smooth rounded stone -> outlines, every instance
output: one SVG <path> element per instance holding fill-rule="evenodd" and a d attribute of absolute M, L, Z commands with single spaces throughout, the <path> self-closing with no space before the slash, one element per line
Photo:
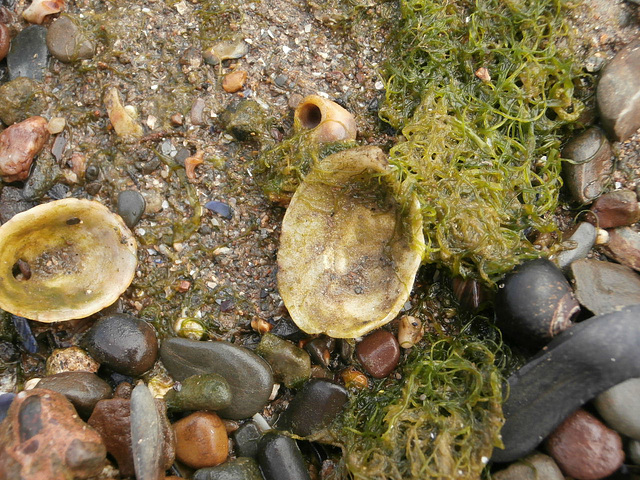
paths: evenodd
<path fill-rule="evenodd" d="M 591 127 L 569 141 L 563 150 L 562 157 L 571 160 L 563 162 L 562 166 L 565 185 L 575 203 L 586 204 L 598 197 L 606 186 L 613 169 L 613 153 L 610 145 L 603 131 L 597 127 Z"/>
<path fill-rule="evenodd" d="M 288 388 L 296 388 L 309 379 L 311 372 L 311 361 L 308 353 L 290 342 L 268 332 L 263 335 L 257 348 L 256 353 L 263 357 L 271 366 L 276 381 L 282 383 Z"/>
<path fill-rule="evenodd" d="M 46 43 L 47 28 L 39 25 L 32 25 L 21 30 L 12 42 L 11 48 L 6 58 L 9 72 L 9 79 L 14 80 L 20 77 L 26 77 L 38 81 L 42 81 L 47 70 L 48 58 L 49 53 Z"/>
<path fill-rule="evenodd" d="M 603 418 L 607 425 L 621 434 L 636 440 L 640 440 L 640 378 L 634 378 L 625 381 L 609 389 L 597 396 L 594 402 L 599 414 Z"/>
<path fill-rule="evenodd" d="M 66 63 L 71 63 L 79 60 L 92 58 L 95 53 L 95 46 L 77 24 L 74 18 L 68 15 L 62 15 L 49 26 L 46 37 L 46 43 L 51 55 L 60 61 Z"/>
<path fill-rule="evenodd" d="M 629 267 L 615 263 L 591 259 L 581 259 L 571 264 L 571 274 L 573 279 L 575 294 L 581 304 L 596 315 L 614 312 L 624 306 L 640 304 L 640 276 Z"/>
<path fill-rule="evenodd" d="M 36 116 L 10 126 L 0 133 L 0 176 L 5 183 L 26 180 L 31 170 L 31 166 L 36 156 L 40 153 L 50 136 L 46 128 L 47 120 L 42 117 Z"/>
<path fill-rule="evenodd" d="M 640 41 L 635 41 L 628 45 L 617 53 L 613 59 L 606 65 L 601 74 L 597 87 L 596 98 L 602 124 L 612 138 L 619 141 L 624 141 L 634 133 L 640 126 Z"/>
<path fill-rule="evenodd" d="M 248 44 L 241 38 L 230 40 L 223 40 L 204 50 L 202 54 L 206 63 L 212 65 L 216 65 L 225 60 L 241 58 L 247 54 L 249 50 Z"/>
<path fill-rule="evenodd" d="M 582 258 L 586 258 L 596 241 L 597 235 L 597 230 L 593 225 L 587 222 L 581 222 L 564 244 L 569 248 L 557 254 L 553 260 L 560 269 L 565 270 L 575 261 Z"/>
<path fill-rule="evenodd" d="M 623 265 L 627 265 L 637 271 L 640 271 L 640 234 L 629 227 L 619 227 L 609 231 L 609 241 L 606 246 L 605 251 L 607 255 Z"/>
<path fill-rule="evenodd" d="M 595 200 L 590 209 L 597 217 L 598 227 L 605 229 L 631 225 L 640 219 L 640 206 L 638 203 L 636 192 L 629 190 L 617 190 L 600 196 L 599 198 Z"/>
<path fill-rule="evenodd" d="M 130 402 L 131 439 L 134 468 L 136 475 L 136 480 L 163 480 L 165 471 L 162 445 L 163 441 L 162 422 L 152 394 L 144 383 L 140 383 L 132 391 Z"/>
<path fill-rule="evenodd" d="M 288 430 L 301 437 L 308 437 L 319 433 L 330 424 L 340 413 L 348 400 L 348 391 L 342 386 L 326 379 L 312 379 L 304 385 L 289 404 L 287 408 L 278 421 L 278 428 Z"/>
<path fill-rule="evenodd" d="M 335 347 L 336 339 L 324 335 L 313 339 L 304 345 L 304 349 L 308 352 L 312 362 L 324 368 L 328 368 L 331 358 L 331 354 Z"/>
<path fill-rule="evenodd" d="M 53 350 L 50 356 L 47 358 L 45 371 L 47 376 L 65 372 L 85 372 L 96 373 L 100 366 L 86 351 L 81 348 L 76 346 L 66 348 Z"/>
<path fill-rule="evenodd" d="M 5 393 L 0 395 L 0 423 L 6 418 L 8 410 L 16 395 L 13 393 Z"/>
<path fill-rule="evenodd" d="M 495 300 L 496 323 L 506 338 L 524 347 L 531 348 L 539 348 L 557 335 L 571 326 L 573 317 L 579 312 L 579 305 L 573 294 L 571 287 L 560 269 L 552 261 L 542 258 L 523 263 L 508 274 L 500 285 Z"/>
<path fill-rule="evenodd" d="M 222 341 L 208 341 L 204 342 L 179 338 L 173 338 L 163 341 L 160 353 L 161 360 L 173 378 L 180 382 L 193 375 L 212 373 L 218 373 L 226 379 L 231 389 L 232 399 L 232 405 L 217 412 L 222 417 L 232 419 L 241 419 L 248 418 L 261 411 L 268 402 L 273 388 L 273 376 L 270 365 L 259 356 L 246 348 Z"/>
<path fill-rule="evenodd" d="M 375 378 L 384 378 L 389 375 L 398 364 L 400 355 L 400 349 L 399 344 L 396 338 L 393 334 L 386 330 L 380 329 L 366 336 L 356 347 L 356 355 L 366 372 Z"/>
<path fill-rule="evenodd" d="M 17 214 L 27 210 L 38 204 L 36 202 L 28 201 L 24 198 L 21 189 L 5 185 L 0 193 L 0 222 L 4 223 Z"/>
<path fill-rule="evenodd" d="M 237 458 L 229 461 L 221 465 L 197 470 L 193 476 L 193 480 L 263 480 L 258 464 L 255 459 L 241 456 Z"/>
<path fill-rule="evenodd" d="M 265 480 L 310 480 L 309 472 L 305 464 L 304 459 L 296 442 L 291 438 L 271 431 L 264 434 L 259 442 L 258 449 L 258 462 Z"/>
<path fill-rule="evenodd" d="M 151 368 L 154 364 L 158 355 L 158 344 L 154 328 L 146 322 L 126 314 L 114 314 L 100 319 L 96 322 L 82 339 L 82 345 L 96 360 L 117 372 L 132 376 L 139 376 Z"/>
<path fill-rule="evenodd" d="M 628 445 L 629 459 L 636 465 L 640 465 L 640 441 L 636 440 L 631 440 Z"/>
<path fill-rule="evenodd" d="M 564 476 L 555 461 L 550 456 L 536 452 L 512 464 L 508 467 L 491 475 L 492 480 L 564 480 Z"/>
<path fill-rule="evenodd" d="M 261 431 L 257 424 L 252 421 L 248 421 L 235 430 L 231 435 L 235 445 L 235 449 L 234 450 L 237 456 L 242 457 L 249 457 L 256 458 L 257 456 L 258 442 L 262 435 Z"/>
<path fill-rule="evenodd" d="M 169 410 L 187 411 L 188 410 L 220 410 L 229 407 L 232 402 L 231 390 L 227 381 L 220 374 L 204 374 L 200 375 L 195 375 L 187 378 L 179 384 L 179 390 L 175 386 L 166 393 L 164 398 L 167 404 Z"/>
<path fill-rule="evenodd" d="M 4 59 L 8 53 L 11 43 L 10 31 L 8 27 L 4 23 L 0 23 L 0 60 Z"/>
<path fill-rule="evenodd" d="M 578 323 L 554 339 L 538 354 L 509 378 L 509 395 L 503 405 L 505 421 L 501 434 L 505 449 L 495 448 L 492 457 L 494 462 L 506 462 L 513 461 L 529 453 L 573 411 L 600 393 L 630 378 L 640 377 L 640 321 L 640 305 L 626 307 L 614 313 L 596 316 Z"/>
<path fill-rule="evenodd" d="M 561 424 L 555 430 L 546 440 L 545 445 L 547 450 L 560 467 L 564 474 L 577 480 L 596 480 L 601 479 L 615 472 L 622 464 L 624 460 L 624 453 L 620 436 L 614 431 L 608 428 L 594 416 L 583 409 L 579 409 L 571 415 Z"/>
<path fill-rule="evenodd" d="M 41 115 L 47 107 L 46 97 L 40 83 L 25 77 L 21 77 L 0 86 L 0 119 L 6 125 L 11 125 L 31 117 Z"/>
<path fill-rule="evenodd" d="M 179 461 L 192 468 L 197 469 L 216 466 L 224 462 L 228 456 L 228 437 L 224 423 L 217 414 L 209 412 L 196 412 L 175 422 L 173 426 L 176 436 L 176 457 Z"/>
<path fill-rule="evenodd" d="M 52 390 L 64 395 L 74 406 L 82 418 L 89 418 L 97 402 L 104 399 L 111 398 L 113 394 L 111 387 L 103 380 L 93 373 L 87 372 L 64 372 L 42 378 L 38 383 L 37 388 Z"/>
<path fill-rule="evenodd" d="M 125 223 L 129 228 L 133 228 L 138 223 L 146 209 L 146 201 L 140 192 L 133 190 L 127 190 L 119 192 L 117 199 L 117 213 L 121 216 Z"/>
<path fill-rule="evenodd" d="M 131 424 L 131 399 L 119 398 L 100 400 L 96 405 L 92 414 L 87 423 L 99 432 L 106 446 L 107 450 L 114 458 L 122 475 L 134 477 L 135 473 L 132 445 Z M 161 445 L 163 470 L 171 467 L 175 458 L 175 435 L 166 416 L 166 406 L 162 400 L 155 400 L 160 420 L 163 440 Z"/>
<path fill-rule="evenodd" d="M 96 476 L 102 471 L 106 458 L 105 446 L 99 434 L 85 423 L 79 419 L 72 404 L 62 395 L 49 390 L 35 389 L 21 392 L 15 398 L 9 409 L 7 417 L 0 425 L 0 478 L 44 480 L 48 479 L 85 478 Z"/>

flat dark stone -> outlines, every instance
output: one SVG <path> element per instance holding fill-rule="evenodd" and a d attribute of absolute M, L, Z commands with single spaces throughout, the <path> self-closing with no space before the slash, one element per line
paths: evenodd
<path fill-rule="evenodd" d="M 255 422 L 249 421 L 240 426 L 238 429 L 231 434 L 233 440 L 235 444 L 235 451 L 238 456 L 243 457 L 250 457 L 255 458 L 257 455 L 258 442 L 262 434 Z"/>
<path fill-rule="evenodd" d="M 113 393 L 111 387 L 103 380 L 92 372 L 64 372 L 42 378 L 38 384 L 38 388 L 52 390 L 62 394 L 74 405 L 80 416 L 86 419 L 90 416 L 97 402 L 104 399 L 111 398 Z"/>
<path fill-rule="evenodd" d="M 25 77 L 39 81 L 43 80 L 47 68 L 48 58 L 48 49 L 46 43 L 47 28 L 39 25 L 32 25 L 22 30 L 12 41 L 10 50 L 6 58 L 9 71 L 9 79 L 13 80 L 19 77 Z"/>
<path fill-rule="evenodd" d="M 540 353 L 508 379 L 509 395 L 503 406 L 506 421 L 500 433 L 506 449 L 494 449 L 492 460 L 496 462 L 510 462 L 528 454 L 572 412 L 600 393 L 621 382 L 640 375 L 640 305 L 634 305 L 609 314 L 593 317 L 575 325 L 551 341 Z"/>
<path fill-rule="evenodd" d="M 125 190 L 118 193 L 117 204 L 117 213 L 121 216 L 125 223 L 129 228 L 133 228 L 140 220 L 146 208 L 146 202 L 143 196 L 138 191 L 132 190 Z"/>
<path fill-rule="evenodd" d="M 311 480 L 305 464 L 304 459 L 296 443 L 292 438 L 271 431 L 264 434 L 259 443 L 258 454 L 258 462 L 262 471 L 265 480 Z"/>
<path fill-rule="evenodd" d="M 250 417 L 261 410 L 268 402 L 273 386 L 273 376 L 270 366 L 260 357 L 248 349 L 223 341 L 196 341 L 180 338 L 172 338 L 164 341 L 161 348 L 160 355 L 163 363 L 169 372 L 176 380 L 181 381 L 193 375 L 209 373 L 217 373 L 226 379 L 230 386 L 232 397 L 232 405 L 217 412 L 221 417 L 233 419 L 242 419 Z"/>

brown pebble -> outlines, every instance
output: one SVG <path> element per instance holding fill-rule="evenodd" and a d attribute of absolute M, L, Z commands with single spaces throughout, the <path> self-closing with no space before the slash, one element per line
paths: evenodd
<path fill-rule="evenodd" d="M 179 126 L 183 125 L 184 121 L 184 117 L 183 115 L 179 113 L 174 113 L 176 114 L 171 115 L 170 120 L 171 124 L 175 126 Z"/>
<path fill-rule="evenodd" d="M 606 246 L 605 251 L 606 255 L 612 258 L 622 264 L 630 267 L 637 271 L 640 271 L 640 233 L 629 227 L 619 227 L 614 229 L 608 230 L 609 234 L 609 241 Z"/>
<path fill-rule="evenodd" d="M 35 116 L 13 125 L 5 129 L 0 135 L 0 175 L 3 181 L 8 183 L 27 179 L 30 171 L 31 165 L 36 155 L 40 153 L 49 137 L 49 133 L 47 129 L 47 120 L 39 116 Z"/>
<path fill-rule="evenodd" d="M 5 58 L 10 48 L 11 43 L 10 32 L 8 27 L 4 23 L 0 23 L 0 60 Z"/>
<path fill-rule="evenodd" d="M 618 433 L 610 429 L 594 416 L 583 409 L 579 409 L 570 416 L 546 439 L 545 446 L 549 453 L 557 463 L 565 475 L 580 480 L 597 480 L 609 476 L 621 466 L 624 460 L 624 453 L 621 439 Z"/>
<path fill-rule="evenodd" d="M 217 466 L 228 458 L 228 436 L 224 423 L 216 414 L 208 412 L 196 412 L 174 423 L 173 427 L 176 435 L 176 458 L 190 467 L 196 469 Z"/>
<path fill-rule="evenodd" d="M 375 378 L 383 378 L 389 375 L 393 369 L 397 366 L 400 355 L 400 349 L 399 344 L 395 336 L 387 330 L 377 330 L 363 339 L 356 347 L 356 355 L 366 372 Z"/>
<path fill-rule="evenodd" d="M 640 219 L 640 210 L 637 199 L 636 193 L 630 190 L 618 190 L 600 196 L 593 204 L 590 210 L 597 215 L 598 223 L 598 227 L 603 229 L 630 225 L 636 222 Z"/>
<path fill-rule="evenodd" d="M 225 76 L 222 82 L 222 86 L 225 91 L 229 93 L 233 93 L 237 92 L 242 89 L 247 78 L 248 74 L 245 70 L 237 70 Z"/>

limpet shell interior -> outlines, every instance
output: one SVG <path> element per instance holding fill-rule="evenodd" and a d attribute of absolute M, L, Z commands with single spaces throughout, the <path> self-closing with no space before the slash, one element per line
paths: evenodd
<path fill-rule="evenodd" d="M 397 314 L 408 298 L 424 252 L 424 241 L 419 201 L 414 197 L 402 204 L 398 196 L 399 187 L 392 176 L 384 153 L 378 147 L 359 147 L 334 154 L 324 159 L 309 173 L 294 195 L 283 220 L 278 257 L 278 285 L 281 296 L 294 322 L 304 331 L 311 334 L 322 333 L 339 338 L 351 338 L 363 335 L 391 321 Z"/>
<path fill-rule="evenodd" d="M 43 322 L 54 322 L 87 317 L 114 303 L 130 284 L 134 277 L 137 263 L 137 247 L 135 239 L 120 217 L 98 202 L 79 199 L 63 199 L 40 205 L 18 214 L 0 227 L 0 308 L 19 316 Z"/>

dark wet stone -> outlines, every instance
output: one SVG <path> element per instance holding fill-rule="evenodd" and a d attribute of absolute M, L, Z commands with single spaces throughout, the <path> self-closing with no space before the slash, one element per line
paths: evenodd
<path fill-rule="evenodd" d="M 598 84 L 596 96 L 602 124 L 612 138 L 616 140 L 623 141 L 633 134 L 640 126 L 640 73 L 640 41 L 635 41 L 619 51 L 616 55 L 606 66 L 602 72 Z"/>
<path fill-rule="evenodd" d="M 287 317 L 281 317 L 275 324 L 273 328 L 270 333 L 282 338 L 295 342 L 303 339 L 307 337 L 307 334 L 300 330 L 297 326 L 292 320 Z"/>
<path fill-rule="evenodd" d="M 583 409 L 579 409 L 562 422 L 546 440 L 545 445 L 547 450 L 567 476 L 581 480 L 596 480 L 604 478 L 618 470 L 624 461 L 624 453 L 622 449 L 622 440 L 616 432 L 608 428 L 594 416 Z"/>
<path fill-rule="evenodd" d="M 593 204 L 590 209 L 597 217 L 599 228 L 611 228 L 631 225 L 640 219 L 640 210 L 637 199 L 636 193 L 630 190 L 618 190 L 600 196 Z"/>
<path fill-rule="evenodd" d="M 130 406 L 131 436 L 134 469 L 136 473 L 136 480 L 156 480 L 162 478 L 165 470 L 162 445 L 164 440 L 163 436 L 161 419 L 153 397 L 145 384 L 141 383 L 134 388 L 131 395 Z"/>
<path fill-rule="evenodd" d="M 304 349 L 308 352 L 311 359 L 314 363 L 328 369 L 331 358 L 331 354 L 335 346 L 336 340 L 330 337 L 324 336 L 320 336 L 308 342 L 304 345 Z"/>
<path fill-rule="evenodd" d="M 49 26 L 46 37 L 46 43 L 50 53 L 61 62 L 70 63 L 93 57 L 95 53 L 95 45 L 90 41 L 86 35 L 71 16 L 63 14 Z"/>
<path fill-rule="evenodd" d="M 160 354 L 163 363 L 175 380 L 182 381 L 193 375 L 212 373 L 218 373 L 226 379 L 231 389 L 233 404 L 217 413 L 224 417 L 234 419 L 241 419 L 250 417 L 261 410 L 267 403 L 273 387 L 273 377 L 270 366 L 262 358 L 246 348 L 222 341 L 209 341 L 203 342 L 171 337 L 163 342 Z"/>
<path fill-rule="evenodd" d="M 351 363 L 352 358 L 355 348 L 353 341 L 349 339 L 345 339 L 341 338 L 343 339 L 338 339 L 338 349 L 340 358 L 343 362 L 347 363 Z"/>
<path fill-rule="evenodd" d="M 613 168 L 613 154 L 609 143 L 603 131 L 597 127 L 591 127 L 568 142 L 562 153 L 563 158 L 571 160 L 571 162 L 564 161 L 562 167 L 566 187 L 569 191 L 573 200 L 577 203 L 583 204 L 588 203 L 598 197 L 602 192 L 607 183 Z"/>
<path fill-rule="evenodd" d="M 232 219 L 232 212 L 231 207 L 227 204 L 222 202 L 216 201 L 211 201 L 204 204 L 205 208 L 217 214 L 221 217 L 227 219 Z"/>
<path fill-rule="evenodd" d="M 633 378 L 619 384 L 609 389 L 597 396 L 594 403 L 600 415 L 604 420 L 608 426 L 612 428 L 621 434 L 636 440 L 640 440 L 640 409 L 640 378 Z"/>
<path fill-rule="evenodd" d="M 568 248 L 558 253 L 553 260 L 556 265 L 561 269 L 565 271 L 574 261 L 586 257 L 591 250 L 595 243 L 597 235 L 596 227 L 587 222 L 583 222 L 579 224 L 575 230 L 563 244 Z"/>
<path fill-rule="evenodd" d="M 263 480 L 258 464 L 254 459 L 241 456 L 215 467 L 200 469 L 194 473 L 193 480 Z"/>
<path fill-rule="evenodd" d="M 254 458 L 257 456 L 258 442 L 262 435 L 260 430 L 254 421 L 248 421 L 242 425 L 235 431 L 231 435 L 235 445 L 235 453 L 241 457 L 250 457 Z"/>
<path fill-rule="evenodd" d="M 506 449 L 494 448 L 492 459 L 497 462 L 513 461 L 529 453 L 572 412 L 598 394 L 630 378 L 640 377 L 640 323 L 640 305 L 625 307 L 614 313 L 594 317 L 576 324 L 551 341 L 541 352 L 508 379 L 509 395 L 502 407 L 506 421 L 500 433 Z"/>
<path fill-rule="evenodd" d="M 567 280 L 556 265 L 547 259 L 537 259 L 521 264 L 508 274 L 500 285 L 495 298 L 495 307 L 497 324 L 506 337 L 524 347 L 535 348 L 542 346 L 552 338 L 569 327 L 572 319 L 579 311 L 579 305 Z"/>
<path fill-rule="evenodd" d="M 506 468 L 491 475 L 492 480 L 564 480 L 564 476 L 555 461 L 547 455 L 536 452 L 522 459 Z"/>
<path fill-rule="evenodd" d="M 627 305 L 640 304 L 640 276 L 630 268 L 620 264 L 592 259 L 581 259 L 571 264 L 571 272 L 574 282 L 576 296 L 581 304 L 597 315 L 614 312 Z"/>
<path fill-rule="evenodd" d="M 258 462 L 265 480 L 310 480 L 309 472 L 305 464 L 304 459 L 295 441 L 291 438 L 272 431 L 264 434 L 259 443 L 258 452 Z"/>
<path fill-rule="evenodd" d="M 39 155 L 38 159 L 33 168 L 29 177 L 25 183 L 23 189 L 23 196 L 27 201 L 39 200 L 46 196 L 53 186 L 61 180 L 63 176 L 61 169 L 52 155 Z"/>
<path fill-rule="evenodd" d="M 609 241 L 606 246 L 605 252 L 609 257 L 622 264 L 630 267 L 637 271 L 640 271 L 640 234 L 629 227 L 619 227 L 609 231 Z"/>
<path fill-rule="evenodd" d="M 383 378 L 389 375 L 397 365 L 400 357 L 400 348 L 397 339 L 393 334 L 386 330 L 377 330 L 364 338 L 356 347 L 356 355 L 366 372 L 375 378 Z"/>
<path fill-rule="evenodd" d="M 329 425 L 342 410 L 348 399 L 347 390 L 342 386 L 331 381 L 322 379 L 312 379 L 303 386 L 290 403 L 278 422 L 278 428 L 288 430 L 301 437 L 306 437 L 316 434 Z"/>
<path fill-rule="evenodd" d="M 295 388 L 299 386 L 309 378 L 311 373 L 311 363 L 309 355 L 306 351 L 298 347 L 292 343 L 267 332 L 262 337 L 256 351 L 261 356 L 270 364 L 276 381 L 283 383 L 288 388 Z"/>
<path fill-rule="evenodd" d="M 132 190 L 126 190 L 119 192 L 117 200 L 117 213 L 121 216 L 125 223 L 129 228 L 133 228 L 140 220 L 146 208 L 146 202 L 143 196 L 138 191 Z"/>
<path fill-rule="evenodd" d="M 87 372 L 64 372 L 42 378 L 36 387 L 55 391 L 64 395 L 74 406 L 82 418 L 88 418 L 91 414 L 97 402 L 104 399 L 111 398 L 113 393 L 111 387 L 103 380 L 93 373 Z"/>
<path fill-rule="evenodd" d="M 4 124 L 8 126 L 34 116 L 38 116 L 42 114 L 47 107 L 46 97 L 42 88 L 41 84 L 29 78 L 21 77 L 0 86 L 0 118 Z"/>
<path fill-rule="evenodd" d="M 7 56 L 7 64 L 9 71 L 10 80 L 14 80 L 20 77 L 26 77 L 38 81 L 42 81 L 47 70 L 48 58 L 49 53 L 46 43 L 47 28 L 39 25 L 32 25 L 25 28 L 13 39 L 10 51 Z"/>
<path fill-rule="evenodd" d="M 133 376 L 139 376 L 151 368 L 155 362 L 158 354 L 158 345 L 154 328 L 144 321 L 126 314 L 116 314 L 99 319 L 83 337 L 81 344 L 97 361 L 117 372 Z"/>
<path fill-rule="evenodd" d="M 36 353 L 38 349 L 38 344 L 31 328 L 30 321 L 26 318 L 11 314 L 10 317 L 21 345 L 28 353 Z"/>
<path fill-rule="evenodd" d="M 224 462 L 228 456 L 228 437 L 224 423 L 214 412 L 196 412 L 175 422 L 173 426 L 176 436 L 176 457 L 179 461 L 192 468 L 196 469 L 216 466 Z"/>
<path fill-rule="evenodd" d="M 12 393 L 6 393 L 4 394 L 0 394 L 0 423 L 6 418 L 7 412 L 12 402 L 16 395 Z"/>
<path fill-rule="evenodd" d="M 225 378 L 218 374 L 203 374 L 189 377 L 179 383 L 179 390 L 175 387 L 167 392 L 164 397 L 169 409 L 181 411 L 192 410 L 212 410 L 216 411 L 229 407 L 232 402 L 231 388 Z"/>
<path fill-rule="evenodd" d="M 5 419 L 0 425 L 0 477 L 10 479 L 28 478 L 39 479 L 87 478 L 100 474 L 106 458 L 106 449 L 99 434 L 78 418 L 74 408 L 66 398 L 56 392 L 36 388 L 16 395 Z"/>

